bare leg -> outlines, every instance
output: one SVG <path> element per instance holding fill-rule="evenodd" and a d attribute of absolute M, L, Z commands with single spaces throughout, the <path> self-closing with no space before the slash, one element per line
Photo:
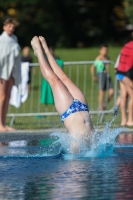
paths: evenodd
<path fill-rule="evenodd" d="M 116 101 L 116 106 L 119 107 L 121 102 L 121 95 L 119 96 L 118 97 Z"/>
<path fill-rule="evenodd" d="M 105 92 L 104 90 L 100 90 L 99 95 L 99 109 L 101 110 L 105 110 L 108 105 L 108 104 L 110 101 L 114 93 L 114 89 L 112 88 L 111 87 L 108 91 L 107 101 L 106 99 L 105 103 L 102 102 L 104 102 L 104 98 Z"/>
<path fill-rule="evenodd" d="M 7 81 L 2 79 L 0 79 L 0 131 L 6 131 L 6 128 L 4 124 L 3 116 L 4 108 L 4 104 L 6 97 L 6 91 Z"/>
<path fill-rule="evenodd" d="M 103 103 L 105 91 L 103 90 L 99 90 L 99 110 L 104 110 L 104 106 Z"/>
<path fill-rule="evenodd" d="M 73 97 L 75 99 L 77 99 L 81 101 L 82 103 L 87 104 L 87 102 L 85 98 L 85 97 L 81 91 L 69 78 L 58 65 L 50 52 L 46 43 L 45 39 L 41 36 L 39 38 L 42 44 L 42 48 L 43 47 L 49 61 L 50 65 L 54 72 L 59 78 L 67 88 L 70 93 Z"/>
<path fill-rule="evenodd" d="M 3 117 L 3 122 L 7 130 L 10 131 L 14 130 L 14 128 L 7 126 L 6 125 L 6 115 L 8 111 L 8 107 L 10 98 L 11 89 L 14 83 L 14 80 L 12 76 L 11 76 L 9 80 L 7 82 L 6 93 L 6 97 L 4 102 Z"/>
<path fill-rule="evenodd" d="M 133 126 L 133 84 L 131 80 L 127 77 L 124 77 L 123 81 L 122 81 L 125 85 L 127 92 L 130 97 L 128 104 L 128 118 L 127 125 L 129 126 Z"/>
<path fill-rule="evenodd" d="M 121 126 L 125 126 L 127 122 L 126 111 L 126 105 L 127 91 L 125 86 L 121 81 L 120 83 L 121 97 L 120 105 L 121 111 L 121 118 L 122 116 L 121 122 Z"/>
<path fill-rule="evenodd" d="M 63 114 L 69 107 L 72 103 L 73 102 L 73 98 L 72 96 L 66 87 L 53 71 L 44 58 L 43 54 L 38 37 L 34 37 L 31 42 L 31 44 L 33 48 L 36 55 L 37 55 L 40 66 L 41 71 L 44 77 L 49 83 L 52 89 L 54 97 L 55 102 L 55 106 L 59 115 Z"/>
<path fill-rule="evenodd" d="M 112 88 L 110 88 L 108 92 L 108 104 L 110 102 L 111 98 L 112 98 L 114 93 L 114 89 Z"/>

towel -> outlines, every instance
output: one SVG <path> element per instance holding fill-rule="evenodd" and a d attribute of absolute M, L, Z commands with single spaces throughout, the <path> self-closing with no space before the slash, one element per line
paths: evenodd
<path fill-rule="evenodd" d="M 54 104 L 54 99 L 53 95 L 52 90 L 48 82 L 42 77 L 41 92 L 41 97 L 40 102 L 44 104 Z M 63 64 L 64 62 L 62 60 L 58 59 L 56 59 L 57 64 L 62 68 L 63 68 Z"/>
<path fill-rule="evenodd" d="M 10 98 L 9 104 L 15 106 L 16 108 L 20 107 L 21 103 L 22 101 L 22 103 L 26 101 L 28 97 L 28 90 L 27 85 L 29 78 L 29 69 L 30 65 L 29 67 L 30 63 L 28 62 L 22 62 L 21 65 L 21 95 L 19 92 L 18 88 L 15 86 L 12 87 Z"/>
<path fill-rule="evenodd" d="M 0 36 L 0 78 L 4 79 L 5 80 L 9 80 L 11 73 L 15 81 L 15 85 L 18 87 L 20 92 L 21 92 L 21 86 L 20 88 L 21 78 L 21 72 L 20 68 L 21 62 L 20 51 L 20 47 L 17 41 L 17 37 L 13 34 L 10 36 L 5 32 L 3 32 Z"/>
<path fill-rule="evenodd" d="M 120 53 L 117 58 L 115 63 L 114 68 L 117 69 L 120 59 Z"/>

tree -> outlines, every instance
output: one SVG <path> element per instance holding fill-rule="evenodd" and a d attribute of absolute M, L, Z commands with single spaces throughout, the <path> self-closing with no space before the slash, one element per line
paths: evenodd
<path fill-rule="evenodd" d="M 44 35 L 48 41 L 48 45 L 59 47 L 65 47 L 88 46 L 97 45 L 102 42 L 107 41 L 118 41 L 121 35 L 123 35 L 123 28 L 127 22 L 126 16 L 124 10 L 124 0 L 74 0 L 67 0 L 63 1 L 59 0 L 22 0 L 18 0 L 14 1 L 10 0 L 0 1 L 0 10 L 1 28 L 2 26 L 2 21 L 7 15 L 11 16 L 15 18 L 20 22 L 20 26 L 16 30 L 21 46 L 30 45 L 31 38 L 35 35 Z"/>
<path fill-rule="evenodd" d="M 127 16 L 130 23 L 131 24 L 133 24 L 133 0 L 125 0 L 125 11 Z"/>

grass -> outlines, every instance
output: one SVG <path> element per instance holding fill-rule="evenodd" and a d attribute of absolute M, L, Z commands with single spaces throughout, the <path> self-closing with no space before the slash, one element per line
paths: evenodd
<path fill-rule="evenodd" d="M 55 52 L 55 54 L 59 55 L 61 59 L 63 59 L 65 61 L 83 61 L 94 60 L 98 54 L 99 50 L 98 48 L 94 47 L 95 48 L 90 48 L 74 49 L 57 49 Z M 112 61 L 116 61 L 116 59 L 121 49 L 121 47 L 110 47 L 109 49 L 109 53 L 108 53 L 110 58 Z"/>
<path fill-rule="evenodd" d="M 97 84 L 94 84 L 94 88 L 93 93 L 94 98 L 92 100 L 92 92 L 90 88 L 92 81 L 90 74 L 90 69 L 88 68 L 83 68 L 83 66 L 77 66 L 76 65 L 71 68 L 72 67 L 64 67 L 64 70 L 70 77 L 79 87 L 85 94 L 86 97 L 89 104 L 90 110 L 97 110 L 98 108 L 97 97 L 98 99 L 98 91 Z M 54 106 L 50 105 L 51 106 L 45 106 L 47 105 L 40 104 L 40 94 L 41 80 L 41 76 L 39 67 L 34 67 L 35 69 L 35 75 L 33 71 L 33 73 L 31 89 L 30 95 L 25 103 L 21 105 L 19 109 L 16 109 L 12 106 L 10 106 L 9 111 L 9 113 L 35 112 L 55 111 Z M 63 125 L 60 121 L 59 117 L 57 116 L 55 117 L 46 117 L 42 118 L 32 117 L 16 117 L 15 120 L 13 127 L 17 129 L 41 129 L 55 127 L 55 128 L 62 127 Z M 95 59 L 95 58 L 98 54 L 98 48 L 87 48 L 85 49 L 56 49 L 55 54 L 59 56 L 62 60 L 67 61 L 91 61 Z M 99 115 L 95 115 L 91 117 L 94 124 L 95 125 L 103 126 L 106 122 L 110 122 L 110 121 L 112 117 L 111 115 L 106 115 L 104 121 L 101 125 L 99 122 L 100 117 Z M 115 61 L 119 53 L 121 48 L 119 47 L 110 47 L 109 52 L 109 56 L 112 61 Z M 114 80 L 115 75 L 115 71 L 113 67 L 111 67 L 110 73 L 113 80 Z M 120 117 L 118 117 L 114 125 L 117 126 L 120 122 Z M 33 61 L 34 63 L 38 62 L 36 57 L 34 56 L 32 51 Z M 7 118 L 7 123 L 9 124 L 11 118 Z M 83 83 L 86 83 L 86 89 L 84 88 Z M 110 105 L 110 109 L 113 105 L 113 100 Z M 78 67 L 79 71 L 77 72 L 76 73 L 77 68 Z M 78 77 L 79 79 L 76 78 Z"/>

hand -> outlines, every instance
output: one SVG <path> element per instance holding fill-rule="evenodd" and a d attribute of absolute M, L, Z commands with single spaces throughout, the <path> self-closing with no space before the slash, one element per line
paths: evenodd
<path fill-rule="evenodd" d="M 93 77 L 94 82 L 98 82 L 98 81 L 97 77 Z"/>

